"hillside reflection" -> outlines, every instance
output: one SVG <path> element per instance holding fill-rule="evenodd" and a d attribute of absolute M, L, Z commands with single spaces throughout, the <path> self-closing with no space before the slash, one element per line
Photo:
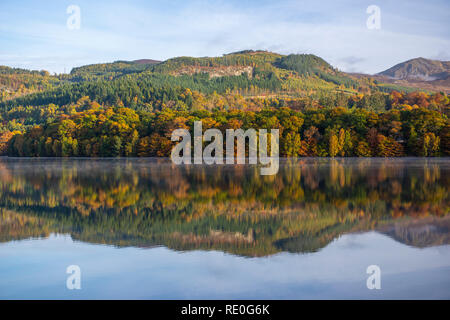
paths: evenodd
<path fill-rule="evenodd" d="M 341 234 L 360 231 L 378 230 L 405 244 L 421 247 L 450 243 L 449 194 L 449 179 L 450 165 L 448 159 L 293 159 L 282 161 L 277 176 L 261 176 L 257 166 L 175 166 L 167 160 L 145 159 L 20 159 L 2 158 L 0 162 L 0 242 L 35 237 L 45 237 L 52 233 L 68 233 L 75 239 L 86 242 L 126 246 L 148 247 L 162 245 L 178 250 L 213 249 L 248 256 L 262 256 L 282 251 L 299 252 L 314 252 L 325 246 Z"/>

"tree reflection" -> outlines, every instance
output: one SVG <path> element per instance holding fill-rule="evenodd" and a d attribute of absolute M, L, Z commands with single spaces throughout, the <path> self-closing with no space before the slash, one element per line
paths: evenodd
<path fill-rule="evenodd" d="M 119 246 L 143 246 L 164 245 L 176 249 L 216 249 L 243 255 L 260 256 L 282 251 L 307 252 L 318 250 L 343 233 L 377 229 L 400 241 L 413 245 L 448 243 L 449 183 L 450 164 L 444 159 L 345 159 L 301 158 L 282 161 L 278 175 L 261 177 L 258 166 L 242 165 L 200 166 L 177 166 L 164 159 L 40 159 L 0 159 L 0 207 L 1 212 L 0 241 L 46 236 L 53 232 L 70 233 L 72 237 L 83 241 L 113 244 Z M 429 227 L 427 233 L 407 234 L 408 226 L 419 220 L 438 227 Z"/>

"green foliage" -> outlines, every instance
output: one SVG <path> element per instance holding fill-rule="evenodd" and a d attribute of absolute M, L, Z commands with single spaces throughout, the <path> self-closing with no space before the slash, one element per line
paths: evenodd
<path fill-rule="evenodd" d="M 0 67 L 0 132 L 2 136 L 1 153 L 8 149 L 10 155 L 56 156 L 167 156 L 171 148 L 170 131 L 181 126 L 191 129 L 195 119 L 203 119 L 211 125 L 221 129 L 238 127 L 249 128 L 281 128 L 280 152 L 285 156 L 391 156 L 414 155 L 436 156 L 448 153 L 448 119 L 450 98 L 444 93 L 404 92 L 392 91 L 388 94 L 379 89 L 382 85 L 366 79 L 354 79 L 336 70 L 321 58 L 313 55 L 281 55 L 269 52 L 245 50 L 220 57 L 203 58 L 181 57 L 160 62 L 147 60 L 90 65 L 76 68 L 68 75 L 51 76 L 46 71 L 33 71 Z"/>
<path fill-rule="evenodd" d="M 171 134 L 176 128 L 187 128 L 193 131 L 193 121 L 202 120 L 205 128 L 218 128 L 224 133 L 227 128 L 258 129 L 280 129 L 280 155 L 289 157 L 304 156 L 377 156 L 386 157 L 412 155 L 429 156 L 440 156 L 440 133 L 449 122 L 445 115 L 421 108 L 401 111 L 391 110 L 380 114 L 361 109 L 349 109 L 341 107 L 329 109 L 323 108 L 310 108 L 302 112 L 286 107 L 266 107 L 258 111 L 232 110 L 203 110 L 191 111 L 166 108 L 160 111 L 151 112 L 142 110 L 138 111 L 123 107 L 101 107 L 90 101 L 92 108 L 74 112 L 70 117 L 62 113 L 55 121 L 32 127 L 24 133 L 13 135 L 9 144 L 8 154 L 14 156 L 103 156 L 107 157 L 126 156 L 169 156 L 172 147 Z"/>
<path fill-rule="evenodd" d="M 319 57 L 311 54 L 291 54 L 291 55 L 280 57 L 274 64 L 279 67 L 284 69 L 296 71 L 300 75 L 307 76 L 315 74 L 319 71 L 333 71 L 333 67 L 326 62 L 326 61 Z"/>

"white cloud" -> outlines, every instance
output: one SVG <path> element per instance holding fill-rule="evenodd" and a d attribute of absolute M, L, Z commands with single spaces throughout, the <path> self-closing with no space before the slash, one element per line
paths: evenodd
<path fill-rule="evenodd" d="M 450 49 L 449 37 L 437 29 L 445 28 L 445 13 L 435 11 L 439 3 L 431 2 L 425 10 L 419 4 L 407 4 L 411 12 L 398 12 L 393 4 L 382 6 L 382 30 L 367 30 L 365 22 L 367 16 L 364 5 L 353 1 L 317 3 L 292 1 L 261 5 L 224 2 L 211 2 L 196 1 L 187 3 L 153 3 L 149 6 L 111 3 L 81 4 L 81 30 L 69 31 L 65 25 L 66 14 L 59 20 L 34 17 L 12 24 L 10 19 L 1 19 L 0 32 L 8 35 L 7 39 L 0 36 L 2 54 L 0 58 L 0 64 L 18 64 L 31 68 L 45 68 L 59 72 L 81 64 L 143 58 L 164 59 L 179 55 L 212 56 L 243 49 L 266 49 L 284 53 L 312 53 L 320 56 L 342 70 L 359 71 L 374 73 L 381 71 L 401 61 L 420 56 L 431 58 L 448 56 Z M 349 64 L 345 57 L 357 57 L 359 61 Z M 417 18 L 414 12 L 421 9 L 424 13 Z M 42 57 L 40 59 L 29 59 L 30 55 Z M 4 55 L 16 55 L 12 60 Z M 417 27 L 412 27 L 415 20 Z"/>

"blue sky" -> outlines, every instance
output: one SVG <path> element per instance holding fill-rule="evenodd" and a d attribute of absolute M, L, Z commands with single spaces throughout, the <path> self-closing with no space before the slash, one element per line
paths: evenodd
<path fill-rule="evenodd" d="M 0 65 L 5 65 L 33 69 L 44 69 L 54 72 L 69 72 L 72 67 L 93 63 L 146 58 L 161 60 L 176 56 L 217 56 L 242 49 L 262 49 L 283 53 L 312 53 L 320 56 L 343 71 L 374 73 L 382 71 L 397 63 L 420 56 L 433 59 L 450 60 L 450 0 L 433 0 L 421 1 L 409 0 L 331 1 L 327 0 L 315 1 L 284 0 L 274 1 L 257 0 L 202 1 L 108 1 L 104 0 L 88 1 L 73 0 L 41 1 L 18 0 L 12 1 L 1 0 L 0 5 Z M 381 30 L 367 29 L 366 21 L 370 15 L 365 12 L 369 5 L 378 5 L 381 12 Z M 66 13 L 68 5 L 78 5 L 81 11 L 81 26 L 79 30 L 68 30 L 66 22 L 70 15 Z"/>

